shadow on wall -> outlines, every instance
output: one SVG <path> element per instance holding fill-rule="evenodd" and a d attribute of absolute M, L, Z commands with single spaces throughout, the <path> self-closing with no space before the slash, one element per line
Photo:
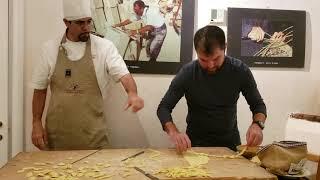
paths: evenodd
<path fill-rule="evenodd" d="M 149 143 L 146 136 L 145 132 L 141 124 L 140 119 L 137 113 L 133 113 L 130 108 L 126 111 L 123 110 L 127 101 L 127 95 L 125 91 L 121 85 L 121 83 L 110 82 L 108 89 L 104 95 L 105 110 L 104 110 L 107 121 L 107 125 L 108 133 L 109 140 L 113 148 L 132 148 L 145 147 L 149 147 Z"/>

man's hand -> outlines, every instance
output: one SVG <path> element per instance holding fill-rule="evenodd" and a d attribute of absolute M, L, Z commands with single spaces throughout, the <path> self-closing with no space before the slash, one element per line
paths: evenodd
<path fill-rule="evenodd" d="M 133 112 L 137 112 L 144 107 L 144 103 L 143 99 L 138 96 L 139 95 L 130 95 L 129 94 L 128 99 L 125 109 L 126 110 L 130 107 L 131 107 Z"/>
<path fill-rule="evenodd" d="M 169 135 L 171 142 L 175 144 L 176 150 L 180 155 L 181 153 L 187 151 L 190 147 L 191 149 L 191 142 L 187 134 L 185 133 L 175 132 L 171 132 L 173 133 L 169 133 Z"/>
<path fill-rule="evenodd" d="M 120 27 L 121 26 L 120 22 L 119 24 L 113 24 L 112 26 L 113 28 Z"/>
<path fill-rule="evenodd" d="M 261 144 L 263 140 L 263 136 L 262 129 L 255 123 L 253 123 L 249 128 L 246 135 L 247 145 L 248 146 L 257 146 Z"/>
<path fill-rule="evenodd" d="M 126 30 L 125 26 L 123 26 L 119 24 L 115 24 L 110 27 L 115 28 L 119 27 L 123 30 L 125 31 Z"/>
<path fill-rule="evenodd" d="M 189 148 L 191 148 L 191 142 L 187 134 L 183 133 L 180 133 L 173 122 L 171 121 L 167 121 L 169 122 L 165 123 L 164 128 L 168 135 L 169 135 L 171 142 L 175 145 L 176 149 L 176 150 L 179 154 L 185 151 Z"/>
<path fill-rule="evenodd" d="M 138 30 L 130 30 L 130 34 L 128 35 L 133 36 L 134 36 L 138 34 Z"/>
<path fill-rule="evenodd" d="M 270 39 L 271 40 L 275 41 L 276 42 L 280 42 L 284 41 L 286 37 L 284 36 L 283 32 L 274 32 L 274 33 Z"/>
<path fill-rule="evenodd" d="M 48 143 L 46 130 L 43 127 L 41 121 L 35 121 L 34 123 L 33 121 L 32 137 L 32 141 L 35 146 L 41 150 L 45 150 L 45 147 L 46 149 Z"/>
<path fill-rule="evenodd" d="M 265 33 L 262 28 L 258 26 L 254 26 L 254 28 L 253 26 L 249 34 L 248 35 L 249 38 L 254 41 L 259 42 L 263 40 L 264 38 Z"/>
<path fill-rule="evenodd" d="M 127 103 L 125 107 L 125 111 L 126 110 L 130 107 L 132 107 L 132 111 L 135 112 L 136 112 L 143 108 L 144 106 L 144 102 L 142 98 L 137 95 L 137 87 L 133 78 L 130 73 L 129 75 L 129 73 L 120 78 L 120 80 L 128 95 L 128 99 Z"/>

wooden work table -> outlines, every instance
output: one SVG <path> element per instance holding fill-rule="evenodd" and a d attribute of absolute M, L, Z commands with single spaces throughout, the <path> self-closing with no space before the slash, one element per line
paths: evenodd
<path fill-rule="evenodd" d="M 155 151 L 148 149 L 106 149 L 102 150 L 67 151 L 54 151 L 26 152 L 20 153 L 6 164 L 3 168 L 0 169 L 0 180 L 19 180 L 28 179 L 26 176 L 27 172 L 18 173 L 18 171 L 26 167 L 34 167 L 46 169 L 50 169 L 59 163 L 68 164 L 72 164 L 72 168 L 75 170 L 84 167 L 95 167 L 100 166 L 103 172 L 112 175 L 111 177 L 105 179 L 127 179 L 148 180 L 148 177 L 132 168 L 125 167 L 124 164 L 123 159 L 139 152 L 144 151 L 144 153 L 139 155 L 132 159 L 131 163 L 138 163 L 141 169 L 151 174 L 155 177 L 162 180 L 167 179 L 172 179 L 166 177 L 162 174 L 152 174 L 156 171 L 163 168 L 182 166 L 188 166 L 187 161 L 180 155 L 176 154 L 175 149 L 157 149 Z M 277 179 L 275 175 L 269 174 L 266 170 L 244 158 L 231 159 L 219 158 L 210 158 L 209 163 L 204 166 L 210 174 L 211 178 L 183 178 L 186 179 L 265 179 Z M 193 148 L 194 151 L 216 155 L 234 155 L 234 152 L 226 148 Z M 93 179 L 95 178 L 79 177 L 79 179 Z M 44 178 L 36 178 L 40 180 Z M 45 165 L 42 163 L 48 163 Z M 110 167 L 107 167 L 109 163 Z"/>

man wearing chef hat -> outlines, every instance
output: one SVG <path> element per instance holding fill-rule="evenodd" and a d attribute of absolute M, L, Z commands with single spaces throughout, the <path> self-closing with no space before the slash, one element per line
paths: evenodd
<path fill-rule="evenodd" d="M 131 107 L 132 111 L 136 112 L 143 108 L 144 104 L 143 100 L 137 94 L 137 88 L 134 80 L 130 74 L 122 58 L 111 41 L 90 34 L 90 30 L 92 22 L 90 5 L 90 0 L 63 0 L 64 22 L 66 26 L 66 31 L 64 35 L 55 40 L 48 41 L 43 47 L 40 61 L 36 67 L 33 74 L 32 83 L 34 90 L 32 107 L 33 113 L 33 120 L 32 141 L 34 145 L 40 149 L 60 150 L 71 149 L 94 149 L 105 148 L 109 146 L 107 135 L 106 123 L 103 112 L 103 99 L 102 95 L 108 84 L 111 79 L 117 82 L 120 81 L 128 94 L 127 104 L 125 109 Z M 46 118 L 46 123 L 44 129 L 41 120 L 46 100 L 47 88 L 50 84 L 51 96 Z"/>

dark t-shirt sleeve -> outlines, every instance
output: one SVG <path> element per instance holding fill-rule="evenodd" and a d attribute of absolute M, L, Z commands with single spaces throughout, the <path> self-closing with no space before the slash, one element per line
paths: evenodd
<path fill-rule="evenodd" d="M 253 115 L 257 114 L 258 113 L 262 113 L 266 115 L 267 117 L 266 106 L 257 88 L 257 85 L 251 71 L 250 70 L 247 66 L 243 64 L 243 73 L 241 87 L 241 91 L 247 102 Z"/>
<path fill-rule="evenodd" d="M 187 71 L 183 66 L 174 78 L 171 83 L 165 95 L 158 106 L 157 113 L 157 115 L 163 127 L 166 123 L 173 120 L 171 114 L 173 109 L 182 97 L 184 96 L 186 88 L 187 72 Z"/>

